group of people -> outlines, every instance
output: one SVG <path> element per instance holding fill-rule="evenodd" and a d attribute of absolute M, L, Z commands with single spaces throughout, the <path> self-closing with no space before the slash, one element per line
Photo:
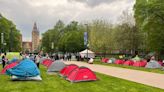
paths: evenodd
<path fill-rule="evenodd" d="M 24 54 L 20 53 L 20 57 L 12 57 L 16 59 L 17 59 L 18 62 L 24 60 L 25 59 L 29 59 L 33 61 L 34 61 L 34 62 L 37 66 L 39 69 L 40 58 L 43 57 L 39 54 Z M 4 53 L 2 56 L 1 62 L 2 60 L 2 68 L 4 68 L 6 64 L 10 62 L 8 58 L 5 56 L 8 54 Z"/>
<path fill-rule="evenodd" d="M 42 56 L 43 55 L 37 54 L 23 54 L 22 57 L 22 59 L 29 59 L 33 61 L 34 61 L 34 62 L 37 66 L 39 69 L 40 59 Z"/>

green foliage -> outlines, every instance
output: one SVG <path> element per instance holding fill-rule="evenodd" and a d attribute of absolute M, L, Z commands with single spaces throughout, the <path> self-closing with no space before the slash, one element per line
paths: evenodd
<path fill-rule="evenodd" d="M 113 50 L 113 45 L 112 30 L 112 25 L 107 23 L 107 22 L 100 20 L 96 20 L 92 22 L 89 27 L 89 32 L 90 30 L 89 37 L 89 47 L 93 50 L 97 52 L 102 52 L 104 53 L 109 52 L 112 48 Z"/>
<path fill-rule="evenodd" d="M 84 49 L 84 46 L 83 43 L 84 45 L 83 40 L 83 32 L 73 31 L 74 32 L 69 32 L 65 33 L 65 34 L 61 39 L 59 42 L 59 50 L 65 52 L 78 52 Z"/>
<path fill-rule="evenodd" d="M 126 12 L 123 12 L 123 15 L 121 17 L 121 22 L 119 24 L 115 25 L 113 25 L 105 21 L 100 20 L 96 20 L 91 23 L 89 30 L 90 28 L 89 40 L 90 48 L 97 52 L 108 53 L 109 53 L 115 50 L 126 51 L 133 52 L 134 54 L 135 50 L 141 49 L 143 47 L 141 46 L 142 40 L 139 38 L 143 38 L 142 37 L 140 33 L 136 27 L 134 23 L 133 16 Z"/>
<path fill-rule="evenodd" d="M 16 29 L 16 26 L 12 26 L 15 24 L 11 23 L 13 22 L 9 20 L 2 16 L 2 18 L 0 20 L 0 33 L 4 33 L 4 43 L 6 43 L 6 45 L 4 45 L 4 49 L 5 51 L 9 51 L 9 47 L 11 43 L 10 42 L 10 33 L 12 29 L 13 33 L 12 31 L 12 36 L 13 46 L 12 44 L 13 48 L 12 46 L 12 51 L 21 51 L 21 42 L 20 38 L 21 36 L 20 31 Z M 2 48 L 2 44 L 1 43 L 0 48 Z M 0 39 L 1 41 L 1 36 Z"/>
<path fill-rule="evenodd" d="M 82 25 L 78 25 L 78 22 L 74 21 L 73 21 L 69 24 L 66 26 L 65 27 L 63 22 L 59 20 L 54 27 L 54 28 L 49 30 L 43 34 L 42 45 L 43 50 L 46 52 L 62 51 L 63 52 L 78 52 L 84 49 L 83 36 L 84 29 Z M 53 45 L 55 46 L 52 46 Z"/>
<path fill-rule="evenodd" d="M 135 16 L 137 28 L 139 28 L 139 30 L 143 32 L 144 36 L 146 47 L 147 49 L 151 51 L 155 51 L 160 53 L 164 53 L 164 43 L 163 45 L 164 40 L 163 36 L 164 34 L 164 30 L 163 32 L 164 26 L 163 27 L 164 23 L 164 0 L 136 0 L 136 3 L 134 7 L 135 12 Z"/>
<path fill-rule="evenodd" d="M 131 16 L 125 12 L 124 11 L 122 18 L 122 23 L 118 24 L 119 25 L 114 25 L 106 21 L 102 20 L 95 20 L 90 23 L 86 25 L 82 24 L 79 25 L 78 22 L 74 21 L 73 21 L 69 24 L 65 26 L 64 25 L 61 21 L 58 21 L 54 27 L 54 28 L 49 30 L 43 34 L 42 46 L 43 48 L 46 52 L 50 52 L 54 50 L 56 51 L 59 50 L 59 51 L 68 52 L 78 52 L 84 49 L 84 38 L 83 38 L 85 30 L 86 31 L 88 31 L 89 39 L 88 37 L 89 43 L 89 49 L 90 49 L 95 52 L 97 52 L 104 53 L 104 57 L 106 52 L 107 53 L 113 52 L 111 51 L 116 50 L 126 50 L 133 51 L 133 52 L 137 49 L 141 48 L 141 43 L 139 39 L 140 38 L 142 38 L 140 32 L 139 34 L 138 30 L 133 23 L 133 16 Z M 54 49 L 52 47 L 51 49 L 52 41 L 54 44 Z"/>
<path fill-rule="evenodd" d="M 113 33 L 115 37 L 114 38 L 116 42 L 115 43 L 116 48 L 120 50 L 124 50 L 133 51 L 133 52 L 138 49 L 139 49 L 140 43 L 140 39 L 139 41 L 140 35 L 136 27 L 134 26 L 131 27 L 131 26 L 126 23 L 123 24 L 119 25 L 116 27 L 115 28 L 114 33 Z"/>

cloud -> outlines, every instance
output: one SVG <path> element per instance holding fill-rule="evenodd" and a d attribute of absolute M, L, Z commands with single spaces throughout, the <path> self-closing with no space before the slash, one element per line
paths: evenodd
<path fill-rule="evenodd" d="M 93 7 L 98 6 L 102 4 L 110 4 L 110 3 L 118 1 L 119 0 L 69 0 L 67 1 L 73 2 L 77 2 L 85 4 L 90 7 Z"/>
<path fill-rule="evenodd" d="M 36 21 L 40 32 L 42 33 L 51 28 L 52 28 L 59 19 L 63 21 L 67 24 L 71 21 L 73 20 L 81 22 L 86 22 L 91 21 L 95 19 L 102 19 L 110 21 L 114 23 L 116 22 L 118 17 L 121 15 L 123 10 L 128 10 L 132 11 L 133 3 L 134 5 L 135 0 L 0 0 L 0 13 L 4 16 L 11 20 L 16 24 L 18 29 L 22 31 L 23 36 L 23 40 L 31 40 L 31 33 L 34 21 L 35 22 Z"/>

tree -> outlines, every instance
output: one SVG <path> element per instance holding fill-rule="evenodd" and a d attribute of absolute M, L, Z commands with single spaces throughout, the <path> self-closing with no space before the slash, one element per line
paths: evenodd
<path fill-rule="evenodd" d="M 64 27 L 65 27 L 63 22 L 60 20 L 55 24 L 55 25 L 53 29 L 50 29 L 46 32 L 41 35 L 43 35 L 42 42 L 42 46 L 41 46 L 44 50 L 44 52 L 54 52 L 54 49 L 55 51 L 57 47 L 58 49 L 58 43 L 60 39 L 64 32 Z"/>
<path fill-rule="evenodd" d="M 90 48 L 94 51 L 104 53 L 110 52 L 113 48 L 113 44 L 112 31 L 112 25 L 106 22 L 107 21 L 100 20 L 96 20 L 92 22 L 89 26 L 89 48 Z"/>
<path fill-rule="evenodd" d="M 73 21 L 69 24 L 66 26 L 64 26 L 64 24 L 60 19 L 56 24 L 53 29 L 49 29 L 48 31 L 43 34 L 42 43 L 42 47 L 44 50 L 44 52 L 53 52 L 54 50 L 58 51 L 57 50 L 64 52 L 78 52 L 84 49 L 83 40 L 83 28 L 80 24 L 79 26 L 78 23 L 79 22 Z M 52 46 L 53 45 L 55 46 Z M 52 48 L 53 47 L 55 48 Z"/>
<path fill-rule="evenodd" d="M 115 30 L 113 36 L 114 34 L 114 38 L 116 42 L 115 43 L 116 48 L 123 51 L 124 52 L 131 52 L 131 54 L 134 54 L 136 50 L 137 50 L 141 48 L 141 42 L 142 40 L 140 39 L 141 37 L 140 33 L 136 27 L 135 24 L 134 18 L 132 14 L 126 11 L 123 11 L 123 13 L 120 17 L 121 20 L 120 25 L 119 23 L 116 27 L 115 25 Z"/>
<path fill-rule="evenodd" d="M 74 32 L 69 32 L 65 33 L 65 35 L 60 39 L 59 50 L 65 52 L 78 52 L 84 49 L 83 36 L 83 32 L 73 31 Z"/>
<path fill-rule="evenodd" d="M 135 19 L 137 27 L 142 33 L 143 31 L 144 36 L 146 40 L 145 43 L 146 41 L 146 46 L 147 50 L 151 51 L 155 51 L 159 54 L 164 54 L 164 39 L 163 37 L 164 33 L 163 28 L 164 30 L 164 10 L 163 12 L 164 8 L 164 0 L 136 0 L 136 3 L 134 7 L 135 13 Z"/>
<path fill-rule="evenodd" d="M 83 25 L 78 25 L 78 22 L 74 21 L 71 22 L 71 23 L 66 26 L 64 30 L 64 34 L 61 38 L 59 42 L 59 46 L 58 46 L 60 51 L 67 52 L 78 52 L 84 49 L 84 45 L 83 34 L 84 30 Z"/>
<path fill-rule="evenodd" d="M 4 33 L 4 43 L 5 43 L 7 44 L 2 44 L 1 42 L 0 48 L 2 48 L 6 51 L 9 51 L 10 45 L 11 44 L 10 40 L 12 39 L 13 43 L 12 47 L 12 51 L 21 51 L 21 39 L 20 41 L 21 34 L 19 30 L 15 28 L 17 27 L 12 23 L 13 22 L 9 20 L 4 17 L 0 14 L 0 18 L 1 16 L 0 21 L 0 33 Z M 10 38 L 11 34 L 10 36 L 11 31 L 12 30 L 12 36 L 13 34 L 12 38 Z M 1 41 L 1 37 L 0 39 Z M 11 28 L 12 26 L 12 29 Z"/>

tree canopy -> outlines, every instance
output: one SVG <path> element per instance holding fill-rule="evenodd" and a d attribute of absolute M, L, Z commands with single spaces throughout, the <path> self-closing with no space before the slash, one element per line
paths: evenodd
<path fill-rule="evenodd" d="M 2 43 L 1 41 L 1 46 L 0 44 L 1 51 L 3 48 L 3 51 L 9 51 L 9 48 L 11 48 L 11 51 L 21 51 L 21 39 L 20 41 L 21 37 L 21 34 L 19 30 L 17 28 L 16 30 L 16 25 L 13 24 L 13 22 L 4 17 L 0 14 L 0 33 L 3 33 L 4 35 L 4 42 Z M 11 35 L 11 31 L 12 29 L 12 33 Z M 2 41 L 1 39 L 1 36 L 0 39 Z"/>
<path fill-rule="evenodd" d="M 163 36 L 164 34 L 164 30 L 163 32 L 164 26 L 163 27 L 164 23 L 164 0 L 136 0 L 136 3 L 134 7 L 135 13 L 135 17 L 134 15 L 135 19 L 137 28 L 143 33 L 145 41 L 146 47 L 147 50 L 151 51 L 155 51 L 159 53 L 163 53 L 164 55 L 164 43 L 163 45 L 164 40 Z"/>

